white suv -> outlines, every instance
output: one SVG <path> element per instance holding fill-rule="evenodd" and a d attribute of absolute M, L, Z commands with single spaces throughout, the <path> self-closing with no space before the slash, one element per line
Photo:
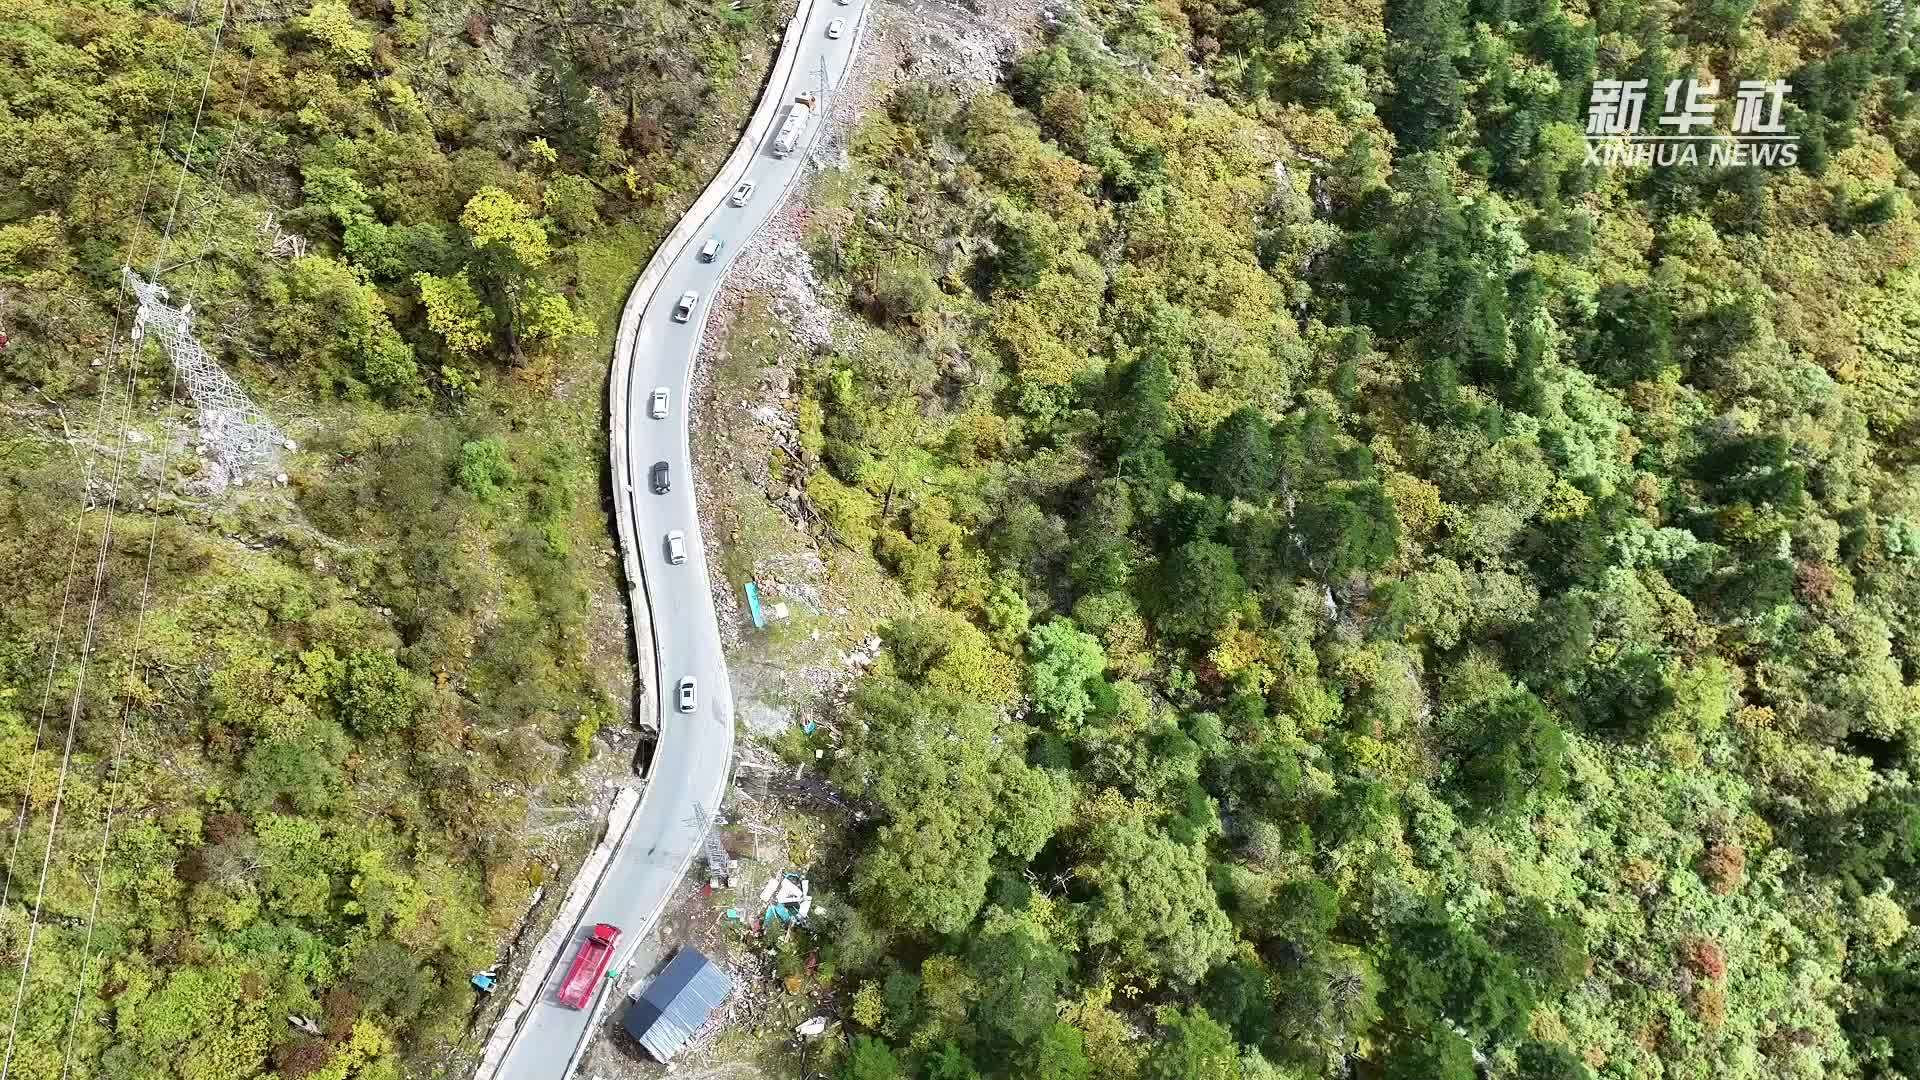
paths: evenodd
<path fill-rule="evenodd" d="M 679 530 L 667 532 L 665 539 L 667 558 L 670 564 L 678 565 L 686 562 L 686 554 L 685 533 Z"/>
<path fill-rule="evenodd" d="M 673 320 L 683 323 L 688 322 L 699 299 L 699 293 L 695 291 L 687 291 L 681 295 L 673 311 Z"/>
<path fill-rule="evenodd" d="M 734 190 L 729 201 L 735 207 L 743 206 L 749 201 L 756 189 L 756 181 L 748 180 L 739 184 Z"/>
<path fill-rule="evenodd" d="M 654 388 L 650 396 L 649 413 L 653 419 L 664 419 L 668 416 L 669 406 L 669 389 L 664 386 Z"/>

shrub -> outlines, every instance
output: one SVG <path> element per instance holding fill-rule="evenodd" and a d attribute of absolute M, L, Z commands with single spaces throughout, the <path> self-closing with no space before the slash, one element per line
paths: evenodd
<path fill-rule="evenodd" d="M 514 470 L 508 461 L 504 445 L 498 439 L 487 438 L 465 442 L 461 447 L 455 467 L 455 480 L 459 487 L 471 494 L 482 503 L 492 503 L 498 496 L 502 488 L 512 483 L 515 477 Z"/>

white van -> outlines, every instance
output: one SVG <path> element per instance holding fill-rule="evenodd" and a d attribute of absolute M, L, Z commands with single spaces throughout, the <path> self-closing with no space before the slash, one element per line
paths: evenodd
<path fill-rule="evenodd" d="M 697 257 L 700 262 L 707 263 L 713 262 L 723 247 L 723 241 L 717 237 L 709 237 L 698 250 Z"/>

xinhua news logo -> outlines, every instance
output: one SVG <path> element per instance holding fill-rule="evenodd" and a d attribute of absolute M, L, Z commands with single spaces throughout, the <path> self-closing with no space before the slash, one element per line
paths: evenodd
<path fill-rule="evenodd" d="M 1611 166 L 1697 165 L 1728 166 L 1794 166 L 1798 159 L 1797 136 L 1788 133 L 1781 114 L 1791 84 L 1776 80 L 1744 80 L 1737 83 L 1730 134 L 1712 133 L 1719 81 L 1673 80 L 1666 85 L 1664 109 L 1657 124 L 1672 133 L 1641 133 L 1649 82 L 1642 80 L 1596 80 L 1591 91 L 1586 129 L 1587 164 Z"/>

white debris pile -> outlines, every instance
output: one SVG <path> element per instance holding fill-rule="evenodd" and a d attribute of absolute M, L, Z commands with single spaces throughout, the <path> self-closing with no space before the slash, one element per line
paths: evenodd
<path fill-rule="evenodd" d="M 753 569 L 755 580 L 759 583 L 764 603 L 777 602 L 791 602 L 801 605 L 811 613 L 817 614 L 827 606 L 821 591 L 821 584 L 825 579 L 825 564 L 818 554 L 810 550 L 790 555 L 769 557 L 756 562 Z"/>
<path fill-rule="evenodd" d="M 803 921 L 815 910 L 809 879 L 804 873 L 789 871 L 770 878 L 761 891 L 760 902 L 765 908 L 759 927 L 763 933 L 774 928 L 775 924 Z"/>
<path fill-rule="evenodd" d="M 770 308 L 782 326 L 796 341 L 816 351 L 830 347 L 833 340 L 833 318 L 820 298 L 824 290 L 815 273 L 811 257 L 788 230 L 780 227 L 785 214 L 777 215 L 759 241 L 738 260 L 728 278 L 728 289 L 744 289 L 770 295 Z"/>
<path fill-rule="evenodd" d="M 909 76 L 949 86 L 966 97 L 999 83 L 1005 62 L 1011 59 L 1016 49 L 1014 34 L 979 25 L 968 27 L 972 34 L 949 33 L 945 27 L 935 26 L 912 36 L 904 66 Z"/>
<path fill-rule="evenodd" d="M 861 641 L 859 646 L 846 655 L 846 662 L 853 670 L 864 670 L 877 658 L 882 644 L 880 636 L 871 635 Z"/>
<path fill-rule="evenodd" d="M 966 97 L 997 84 L 1014 57 L 1041 44 L 1045 33 L 1069 16 L 1069 8 L 1058 0 L 971 0 L 959 5 L 939 0 L 919 0 L 912 4 L 898 60 L 902 76 L 948 87 Z"/>

